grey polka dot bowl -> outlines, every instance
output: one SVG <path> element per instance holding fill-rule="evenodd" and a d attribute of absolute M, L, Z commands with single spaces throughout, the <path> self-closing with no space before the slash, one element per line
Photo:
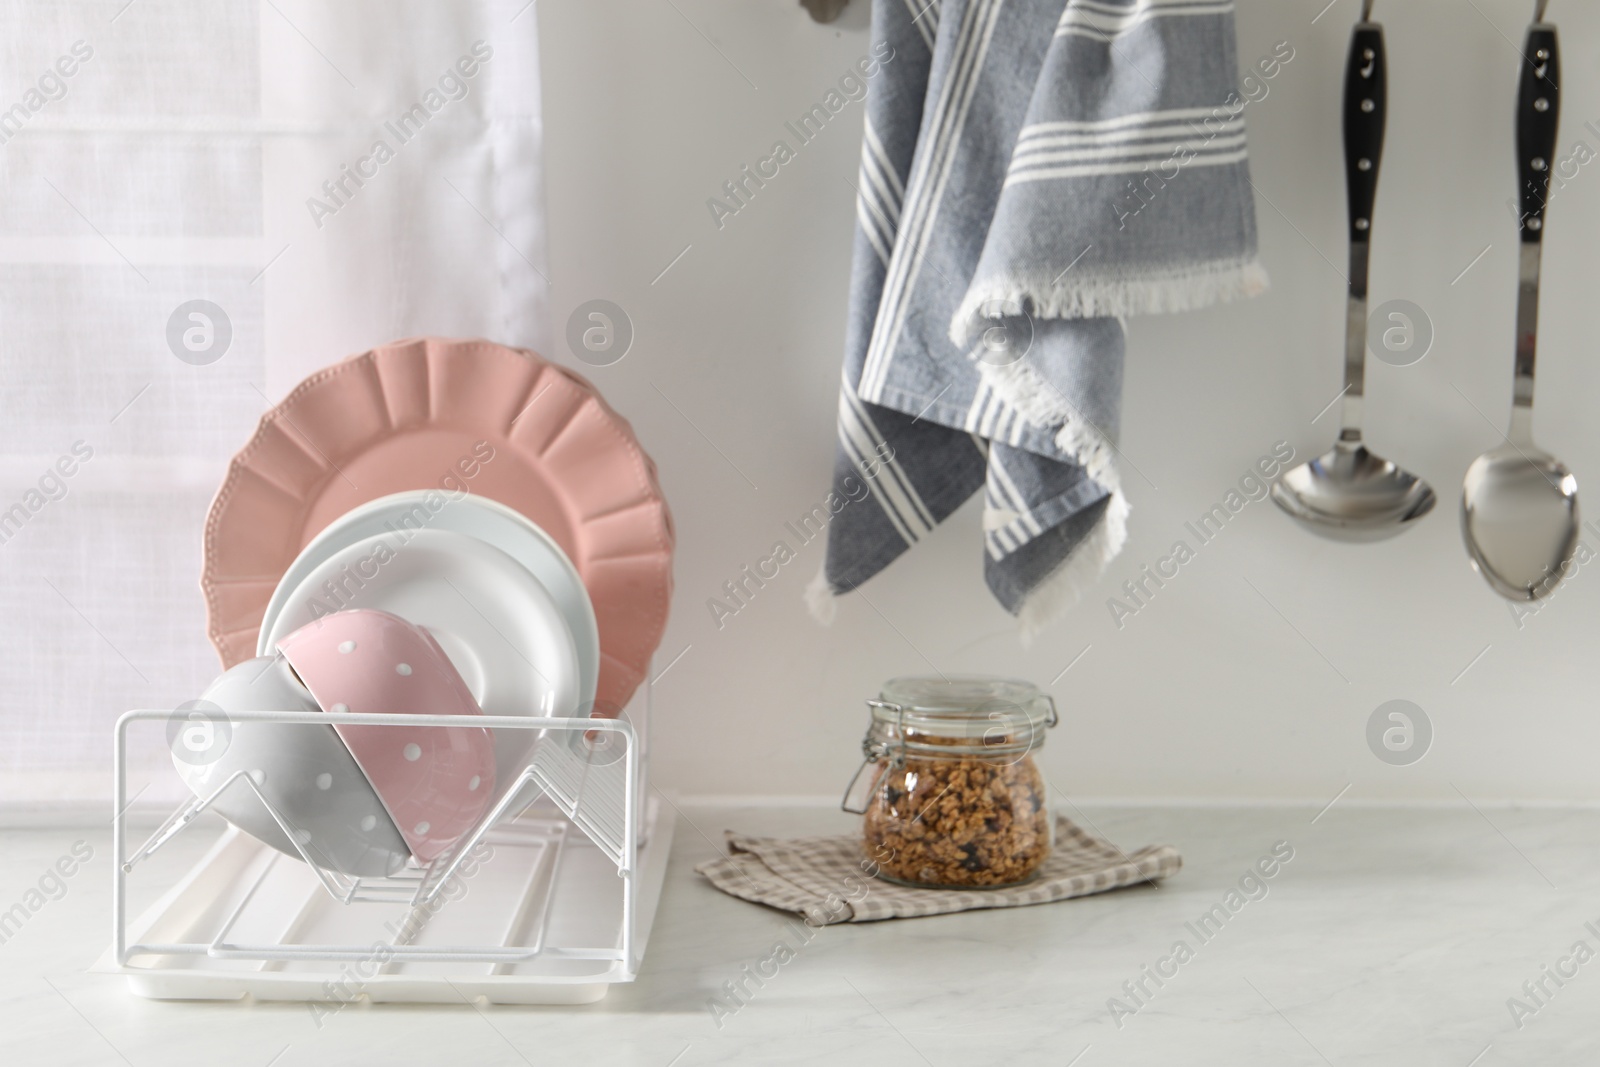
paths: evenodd
<path fill-rule="evenodd" d="M 230 783 L 212 807 L 229 822 L 281 852 L 301 859 L 289 835 L 321 866 L 353 876 L 387 876 L 402 869 L 411 852 L 360 766 L 332 726 L 230 721 L 227 714 L 238 711 L 317 711 L 319 706 L 282 658 L 262 657 L 239 663 L 215 680 L 199 700 L 174 713 L 176 728 L 170 731 L 174 766 L 196 797 L 205 797 L 242 772 L 255 784 L 255 791 L 241 779 Z M 287 829 L 269 811 L 261 795 L 278 811 Z"/>

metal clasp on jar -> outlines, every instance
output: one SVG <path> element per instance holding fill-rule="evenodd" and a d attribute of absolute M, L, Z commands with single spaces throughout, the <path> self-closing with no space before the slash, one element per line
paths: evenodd
<path fill-rule="evenodd" d="M 870 723 L 862 742 L 864 760 L 849 784 L 841 800 L 841 810 L 854 814 L 865 814 L 877 779 L 877 774 L 868 774 L 881 762 L 895 762 L 904 760 L 903 705 L 872 699 L 866 702 L 869 707 L 887 709 L 894 713 L 894 738 L 877 738 L 877 722 Z"/>

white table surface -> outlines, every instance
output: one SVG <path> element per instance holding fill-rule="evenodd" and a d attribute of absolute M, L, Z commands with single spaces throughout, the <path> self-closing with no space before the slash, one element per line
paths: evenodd
<path fill-rule="evenodd" d="M 852 826 L 848 817 L 824 809 L 686 806 L 640 980 L 576 1009 L 358 1004 L 317 1026 L 304 1004 L 152 1002 L 130 995 L 119 977 L 86 973 L 109 939 L 109 830 L 104 827 L 0 832 L 0 911 L 11 906 L 77 840 L 94 847 L 94 859 L 0 948 L 0 1065 L 180 1065 L 609 1064 L 691 1067 L 698 1064 L 1048 1065 L 1384 1065 L 1463 1067 L 1600 1063 L 1600 938 L 1584 924 L 1600 929 L 1600 812 L 1556 809 L 1379 809 L 1340 802 L 1312 823 L 1315 809 L 1089 807 L 1080 814 L 1123 848 L 1168 841 L 1183 850 L 1185 869 L 1165 884 L 1039 907 L 824 928 L 732 1017 L 715 1022 L 707 1002 L 720 985 L 765 956 L 788 925 L 786 915 L 718 894 L 691 868 L 714 853 L 726 826 L 761 835 L 836 832 Z M 1212 907 L 1278 840 L 1292 843 L 1294 858 L 1205 945 L 1185 926 Z M 1119 1028 L 1106 1003 L 1150 965 L 1182 939 L 1194 955 Z M 1507 1003 L 1555 966 L 1582 940 L 1596 953 L 1517 1025 Z M 196 833 L 154 861 L 185 867 L 205 844 Z"/>

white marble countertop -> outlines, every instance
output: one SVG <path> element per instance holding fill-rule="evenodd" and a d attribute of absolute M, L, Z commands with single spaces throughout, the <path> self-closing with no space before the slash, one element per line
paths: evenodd
<path fill-rule="evenodd" d="M 0 1064 L 180 1065 L 603 1064 L 691 1067 L 698 1064 L 1053 1065 L 1400 1065 L 1404 1067 L 1595 1064 L 1600 1043 L 1600 812 L 1568 809 L 1382 809 L 1341 802 L 1315 820 L 1316 809 L 1089 807 L 1079 814 L 1124 848 L 1167 841 L 1182 849 L 1186 867 L 1166 884 L 1038 907 L 824 928 L 734 1015 L 716 1021 L 708 1003 L 720 986 L 769 953 L 788 916 L 718 894 L 691 869 L 718 848 L 724 827 L 759 834 L 834 832 L 850 827 L 849 817 L 818 808 L 685 807 L 659 912 L 639 980 L 584 1008 L 505 1008 L 360 1004 L 317 1027 L 303 1004 L 152 1002 L 130 995 L 119 977 L 86 973 L 109 939 L 109 833 L 105 828 L 16 830 L 0 833 L 0 911 L 12 905 L 78 840 L 95 853 L 0 949 Z M 1281 841 L 1294 853 L 1230 918 L 1203 942 L 1190 928 Z M 1177 973 L 1131 997 L 1123 983 L 1140 982 L 1146 966 Z M 1169 956 L 1179 940 L 1193 951 L 1182 963 Z"/>

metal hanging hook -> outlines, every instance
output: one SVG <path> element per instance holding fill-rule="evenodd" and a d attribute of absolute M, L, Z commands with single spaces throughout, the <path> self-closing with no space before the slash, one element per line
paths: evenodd
<path fill-rule="evenodd" d="M 1548 6 L 1549 0 L 1537 0 L 1534 22 L 1544 22 L 1546 10 Z"/>
<path fill-rule="evenodd" d="M 1361 22 L 1370 22 L 1372 10 L 1374 5 L 1374 0 L 1364 0 L 1363 5 Z"/>

